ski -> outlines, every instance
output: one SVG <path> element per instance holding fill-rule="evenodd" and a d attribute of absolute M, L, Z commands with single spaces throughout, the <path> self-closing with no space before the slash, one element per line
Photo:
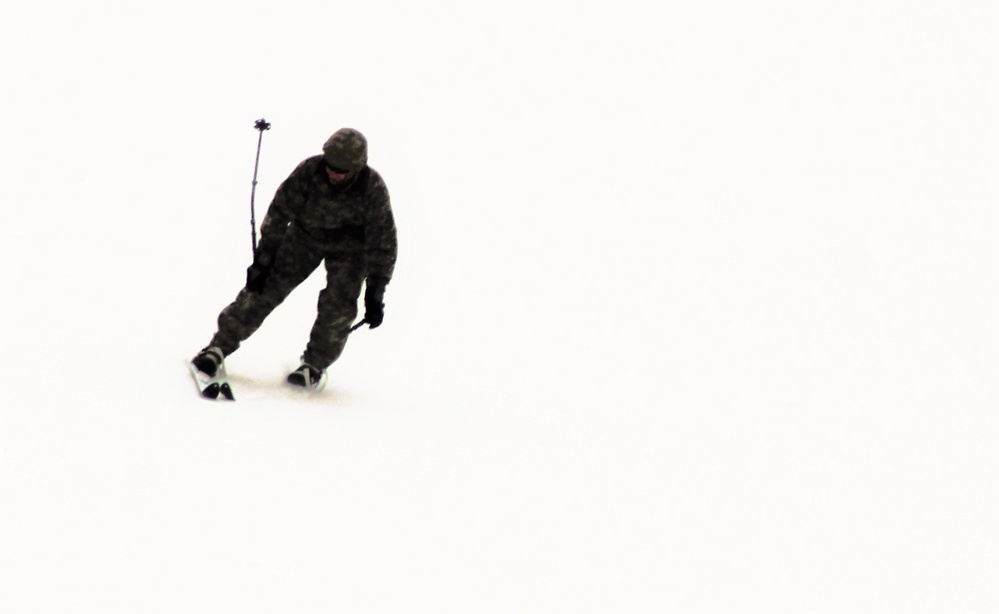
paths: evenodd
<path fill-rule="evenodd" d="M 224 363 L 220 365 L 218 371 L 214 377 L 211 377 L 201 371 L 191 362 L 189 367 L 202 397 L 213 400 L 221 399 L 234 401 L 235 397 L 227 376 Z"/>

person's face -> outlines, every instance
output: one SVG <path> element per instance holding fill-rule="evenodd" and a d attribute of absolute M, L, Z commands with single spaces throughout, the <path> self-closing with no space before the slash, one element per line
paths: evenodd
<path fill-rule="evenodd" d="M 340 184 L 346 182 L 349 175 L 349 170 L 343 169 L 339 169 L 326 165 L 326 172 L 331 183 L 336 184 Z"/>

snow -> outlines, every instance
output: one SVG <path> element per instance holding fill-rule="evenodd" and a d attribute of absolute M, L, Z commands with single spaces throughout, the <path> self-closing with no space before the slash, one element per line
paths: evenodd
<path fill-rule="evenodd" d="M 144 5 L 121 2 L 23 4 L 7 8 L 0 28 L 3 128 L 0 169 L 4 314 L 0 322 L 0 494 L 0 601 L 8 612 L 783 612 L 972 613 L 999 610 L 995 507 L 997 328 L 995 8 L 972 0 L 832 2 L 570 3 L 243 3 L 207 1 Z M 257 221 L 280 181 L 340 126 L 359 127 L 369 138 L 371 163 L 389 184 L 399 229 L 400 257 L 381 329 L 355 332 L 324 393 L 308 397 L 280 385 L 304 347 L 322 279 L 309 279 L 227 363 L 239 403 L 200 400 L 184 363 L 211 338 L 215 317 L 240 288 L 250 251 L 250 185 L 260 117 L 274 123 L 263 139 Z"/>

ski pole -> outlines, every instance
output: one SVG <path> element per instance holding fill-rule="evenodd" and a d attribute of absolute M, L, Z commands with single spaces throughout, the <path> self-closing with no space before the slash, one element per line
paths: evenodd
<path fill-rule="evenodd" d="M 349 333 L 351 333 L 360 328 L 366 323 L 366 320 L 362 319 L 361 321 L 354 325 L 350 328 Z"/>
<path fill-rule="evenodd" d="M 257 255 L 256 224 L 255 221 L 255 191 L 257 184 L 257 178 L 262 140 L 263 132 L 270 129 L 271 125 L 262 118 L 255 122 L 255 127 L 259 132 L 258 143 L 251 192 L 251 201 L 250 205 L 251 211 L 251 237 L 254 260 Z"/>

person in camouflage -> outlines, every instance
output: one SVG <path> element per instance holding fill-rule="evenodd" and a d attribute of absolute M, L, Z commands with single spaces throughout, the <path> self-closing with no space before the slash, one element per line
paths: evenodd
<path fill-rule="evenodd" d="M 346 127 L 335 132 L 324 144 L 323 153 L 303 160 L 278 189 L 262 223 L 254 260 L 248 269 L 246 286 L 218 317 L 218 329 L 208 345 L 192 360 L 198 369 L 213 377 L 224 358 L 237 350 L 242 342 L 252 335 L 275 308 L 324 261 L 327 283 L 319 295 L 318 313 L 299 369 L 287 377 L 292 384 L 314 387 L 331 364 L 342 354 L 351 325 L 358 314 L 357 303 L 364 283 L 365 322 L 374 329 L 384 321 L 384 291 L 393 274 L 397 253 L 396 231 L 386 183 L 367 163 L 367 141 L 359 131 Z"/>

